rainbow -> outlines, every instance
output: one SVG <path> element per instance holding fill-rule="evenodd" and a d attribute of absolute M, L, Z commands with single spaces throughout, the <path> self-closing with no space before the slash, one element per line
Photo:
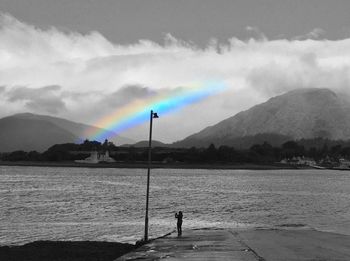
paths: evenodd
<path fill-rule="evenodd" d="M 162 93 L 134 101 L 114 111 L 110 114 L 102 118 L 93 124 L 103 129 L 94 133 L 92 129 L 88 131 L 87 135 L 91 140 L 102 141 L 110 137 L 111 133 L 118 134 L 126 130 L 149 120 L 150 114 L 150 110 L 157 112 L 160 117 L 178 110 L 191 104 L 198 102 L 223 90 L 226 89 L 226 85 L 222 82 L 212 81 L 206 83 L 177 88 L 169 92 Z"/>

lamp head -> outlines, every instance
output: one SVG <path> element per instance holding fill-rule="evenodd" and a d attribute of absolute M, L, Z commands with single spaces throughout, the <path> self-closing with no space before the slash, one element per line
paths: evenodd
<path fill-rule="evenodd" d="M 153 113 L 153 118 L 159 118 L 159 117 L 157 113 Z"/>

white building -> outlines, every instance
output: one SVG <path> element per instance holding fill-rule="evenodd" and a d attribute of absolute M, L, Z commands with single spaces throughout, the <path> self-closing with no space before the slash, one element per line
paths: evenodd
<path fill-rule="evenodd" d="M 107 151 L 104 153 L 100 153 L 96 151 L 93 151 L 89 157 L 83 160 L 75 160 L 75 162 L 80 163 L 85 163 L 96 164 L 100 162 L 106 162 L 110 163 L 115 162 L 115 160 L 109 156 L 109 152 Z"/>

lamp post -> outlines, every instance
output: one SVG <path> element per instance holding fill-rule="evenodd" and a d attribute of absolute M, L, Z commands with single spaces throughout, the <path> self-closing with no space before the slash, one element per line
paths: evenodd
<path fill-rule="evenodd" d="M 150 177 L 151 159 L 151 154 L 152 136 L 152 128 L 153 118 L 159 118 L 159 117 L 152 109 L 150 112 L 150 128 L 149 137 L 148 156 L 148 163 L 147 178 L 147 182 L 146 201 L 146 205 L 145 222 L 144 241 L 148 241 L 148 217 L 149 199 L 149 191 Z"/>

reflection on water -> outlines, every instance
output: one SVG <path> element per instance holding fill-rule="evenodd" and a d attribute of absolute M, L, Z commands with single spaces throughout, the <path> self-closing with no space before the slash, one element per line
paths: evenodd
<path fill-rule="evenodd" d="M 175 228 L 176 224 L 174 213 L 180 210 L 184 211 L 184 221 L 183 228 L 214 227 L 246 227 L 297 226 L 303 225 L 323 230 L 350 234 L 350 172 L 323 170 L 261 170 L 257 171 L 243 170 L 190 170 L 154 169 L 151 174 L 150 207 L 150 236 L 159 236 Z M 76 168 L 26 167 L 0 167 L 0 244 L 18 244 L 38 240 L 102 240 L 132 242 L 142 238 L 144 218 L 146 171 L 141 169 L 98 169 Z"/>

